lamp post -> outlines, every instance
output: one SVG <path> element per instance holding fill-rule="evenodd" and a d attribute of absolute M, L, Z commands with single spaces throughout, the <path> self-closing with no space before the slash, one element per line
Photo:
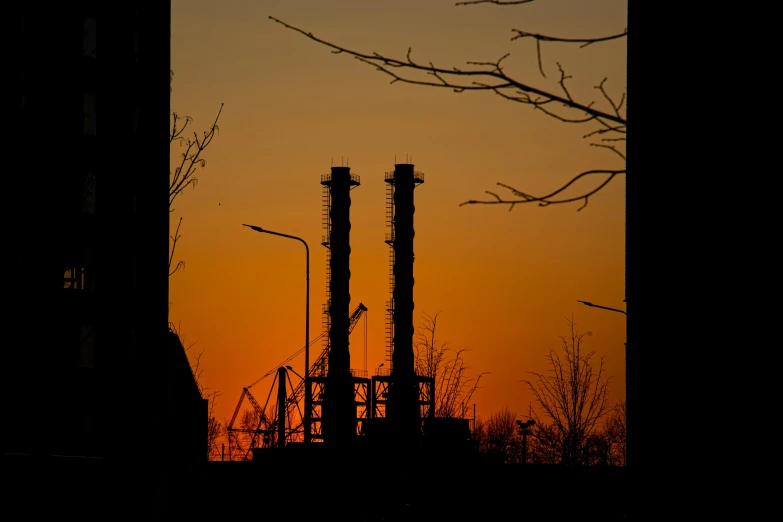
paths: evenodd
<path fill-rule="evenodd" d="M 304 245 L 306 252 L 306 324 L 305 333 L 306 337 L 305 350 L 305 414 L 304 424 L 305 436 L 304 438 L 306 443 L 310 443 L 310 410 L 309 369 L 309 329 L 310 289 L 309 248 L 305 240 L 299 237 L 282 233 L 272 231 L 255 226 L 244 224 L 242 225 L 248 227 L 257 232 L 274 235 L 299 241 Z"/>
<path fill-rule="evenodd" d="M 620 310 L 621 309 L 612 308 L 594 304 L 590 302 L 578 300 L 576 301 L 582 303 L 587 306 L 600 308 L 604 309 L 621 313 L 627 316 L 627 315 L 626 311 Z"/>
<path fill-rule="evenodd" d="M 531 419 L 523 423 L 521 420 L 516 420 L 516 423 L 519 429 L 522 439 L 523 454 L 522 459 L 522 464 L 527 464 L 527 437 L 530 433 L 530 428 L 536 424 L 535 420 Z"/>
<path fill-rule="evenodd" d="M 604 306 L 595 304 L 587 301 L 578 300 L 576 301 L 584 304 L 584 305 L 603 309 L 620 313 L 627 316 L 627 312 L 623 310 Z M 624 343 L 626 351 L 626 365 L 627 363 L 627 342 Z M 626 380 L 627 378 L 627 371 L 626 373 Z"/>
<path fill-rule="evenodd" d="M 623 310 L 604 306 L 595 304 L 587 301 L 578 300 L 576 301 L 582 303 L 585 305 L 590 307 L 594 307 L 603 309 L 620 313 L 627 316 L 627 312 Z M 627 341 L 624 345 L 627 353 Z M 627 360 L 627 355 L 626 358 Z"/>

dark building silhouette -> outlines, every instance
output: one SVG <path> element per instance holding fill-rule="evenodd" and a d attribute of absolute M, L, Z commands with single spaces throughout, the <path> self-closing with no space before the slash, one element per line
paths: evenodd
<path fill-rule="evenodd" d="M 0 444 L 4 454 L 97 457 L 108 463 L 192 462 L 206 459 L 207 412 L 178 336 L 168 328 L 170 41 L 171 2 L 122 1 L 104 2 L 70 1 L 43 6 L 26 2 L 11 6 L 8 26 L 14 37 L 10 68 L 18 90 L 13 102 L 11 154 L 16 157 L 14 172 L 6 181 L 7 232 L 3 239 L 3 263 L 7 276 L 5 318 L 11 341 L 3 344 L 2 380 L 6 406 Z M 175 434 L 176 445 L 160 436 L 162 430 Z"/>

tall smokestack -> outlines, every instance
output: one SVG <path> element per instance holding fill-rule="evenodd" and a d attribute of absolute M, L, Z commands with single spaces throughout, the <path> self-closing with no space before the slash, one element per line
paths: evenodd
<path fill-rule="evenodd" d="M 393 251 L 393 289 L 392 293 L 393 349 L 391 357 L 391 380 L 387 409 L 387 416 L 401 440 L 413 438 L 418 434 L 420 416 L 418 384 L 414 367 L 413 336 L 414 332 L 413 317 L 414 304 L 413 297 L 413 264 L 414 260 L 413 243 L 415 234 L 413 221 L 415 209 L 413 193 L 417 185 L 423 182 L 423 174 L 414 171 L 414 164 L 397 164 L 393 173 L 386 176 L 386 182 L 393 185 L 393 230 L 391 240 Z"/>
<path fill-rule="evenodd" d="M 353 383 L 350 367 L 349 338 L 350 296 L 349 290 L 350 270 L 350 192 L 353 186 L 359 186 L 359 177 L 351 174 L 349 167 L 331 167 L 331 175 L 324 176 L 321 183 L 327 187 L 330 193 L 329 230 L 326 244 L 330 251 L 330 271 L 328 312 L 329 316 L 329 339 L 330 345 L 327 378 L 324 390 L 323 407 L 323 435 L 325 443 L 334 444 L 341 444 L 354 438 L 356 425 Z"/>

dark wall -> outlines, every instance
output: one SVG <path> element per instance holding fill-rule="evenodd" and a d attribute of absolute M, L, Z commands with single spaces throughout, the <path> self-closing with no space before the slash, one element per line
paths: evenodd
<path fill-rule="evenodd" d="M 9 153 L 14 172 L 6 178 L 5 230 L 1 265 L 7 275 L 2 374 L 0 378 L 8 403 L 0 439 L 3 451 L 128 456 L 130 447 L 144 455 L 146 422 L 160 425 L 165 412 L 158 404 L 166 377 L 165 347 L 168 324 L 168 202 L 170 71 L 170 2 L 121 1 L 100 3 L 83 1 L 46 4 L 17 3 L 8 7 L 4 27 L 12 36 L 6 69 L 15 91 L 11 105 Z M 72 268 L 77 276 L 69 280 L 63 275 Z"/>

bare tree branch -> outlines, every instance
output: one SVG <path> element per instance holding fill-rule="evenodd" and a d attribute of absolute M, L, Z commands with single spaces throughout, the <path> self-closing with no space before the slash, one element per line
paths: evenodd
<path fill-rule="evenodd" d="M 619 33 L 607 36 L 590 38 L 566 38 L 549 36 L 537 33 L 533 33 L 517 29 L 511 29 L 516 35 L 510 39 L 515 40 L 525 38 L 533 38 L 538 41 L 542 41 L 566 43 L 583 43 L 579 48 L 583 48 L 595 43 L 604 42 L 626 37 L 627 35 L 627 28 L 621 33 Z"/>
<path fill-rule="evenodd" d="M 581 43 L 580 49 L 595 43 L 606 42 L 621 38 L 627 36 L 627 27 L 623 32 L 607 36 L 588 38 L 568 38 L 545 35 L 517 29 L 511 29 L 516 35 L 511 38 L 511 41 L 526 38 L 532 38 L 536 40 L 536 47 L 539 70 L 542 76 L 546 77 L 543 67 L 543 63 L 541 51 L 541 42 L 576 43 Z M 504 5 L 518 5 L 532 2 L 533 0 L 512 0 L 508 1 L 496 0 L 475 0 L 455 3 L 456 6 L 466 5 L 487 4 Z"/>
<path fill-rule="evenodd" d="M 496 184 L 507 189 L 520 199 L 504 199 L 494 192 L 486 191 L 486 193 L 491 195 L 496 199 L 492 200 L 469 200 L 460 204 L 460 206 L 472 204 L 487 204 L 491 205 L 498 204 L 509 205 L 510 212 L 516 204 L 520 204 L 537 202 L 539 206 L 547 206 L 553 204 L 559 204 L 570 203 L 583 200 L 584 204 L 578 209 L 578 211 L 584 208 L 588 202 L 588 198 L 596 193 L 606 186 L 616 176 L 620 174 L 625 174 L 626 170 L 592 170 L 583 172 L 574 177 L 567 183 L 561 187 L 547 195 L 539 197 L 533 196 L 518 190 L 508 185 L 499 182 Z M 560 199 L 552 199 L 580 179 L 586 176 L 603 173 L 609 177 L 596 187 L 587 192 L 577 196 Z"/>
<path fill-rule="evenodd" d="M 174 170 L 170 177 L 169 203 L 170 212 L 174 212 L 173 202 L 182 191 L 188 186 L 196 186 L 198 180 L 195 176 L 196 170 L 200 167 L 204 167 L 206 163 L 201 154 L 211 142 L 219 128 L 217 123 L 223 108 L 222 103 L 214 122 L 208 130 L 203 132 L 203 136 L 199 137 L 198 133 L 194 132 L 192 138 L 185 138 L 183 134 L 192 120 L 189 116 L 181 117 L 176 113 L 172 113 L 172 126 L 170 134 L 170 144 L 176 141 L 187 148 L 182 154 L 180 164 Z M 178 122 L 184 119 L 184 124 L 178 128 Z"/>
<path fill-rule="evenodd" d="M 205 150 L 219 130 L 217 123 L 223 108 L 222 104 L 212 125 L 208 130 L 203 132 L 203 137 L 199 137 L 198 133 L 194 132 L 192 138 L 186 138 L 185 133 L 193 119 L 188 116 L 180 116 L 173 111 L 171 115 L 170 145 L 177 141 L 182 146 L 186 146 L 186 150 L 181 156 L 181 162 L 170 175 L 169 204 L 169 211 L 174 212 L 173 202 L 187 186 L 195 187 L 199 179 L 194 175 L 199 167 L 203 168 L 206 164 L 205 160 L 199 156 Z M 171 243 L 169 262 L 169 277 L 179 270 L 185 268 L 185 263 L 181 260 L 172 268 L 173 259 L 177 243 L 181 236 L 179 232 L 183 218 L 180 217 L 175 233 L 170 237 Z M 173 70 L 171 74 L 173 79 Z"/>
<path fill-rule="evenodd" d="M 614 409 L 606 423 L 606 439 L 609 445 L 609 464 L 624 466 L 626 464 L 627 446 L 626 409 L 626 402 L 623 400 L 616 404 Z"/>
<path fill-rule="evenodd" d="M 626 158 L 624 154 L 618 150 L 617 150 L 616 146 L 612 145 L 601 144 L 591 143 L 590 146 L 605 148 L 612 151 L 616 154 L 622 159 L 625 160 Z M 624 139 L 620 138 L 617 139 L 619 140 L 623 140 L 624 142 Z M 611 139 L 606 139 L 607 142 Z"/>
<path fill-rule="evenodd" d="M 423 326 L 417 329 L 415 347 L 415 368 L 418 375 L 434 378 L 435 384 L 435 417 L 464 418 L 470 401 L 478 387 L 481 377 L 490 372 L 481 372 L 474 378 L 470 378 L 468 374 L 469 367 L 464 359 L 463 354 L 467 349 L 454 350 L 449 347 L 447 342 L 436 340 L 436 330 L 438 317 L 441 311 L 433 316 L 423 313 Z"/>
<path fill-rule="evenodd" d="M 468 91 L 489 91 L 507 100 L 531 106 L 548 116 L 564 123 L 577 124 L 595 123 L 600 127 L 584 134 L 584 139 L 598 139 L 589 145 L 608 149 L 625 162 L 625 155 L 616 145 L 625 142 L 626 118 L 623 112 L 625 92 L 616 103 L 605 88 L 606 77 L 595 88 L 601 93 L 599 101 L 608 106 L 608 111 L 598 108 L 595 101 L 581 101 L 574 98 L 565 82 L 572 78 L 557 61 L 560 74 L 558 84 L 561 94 L 538 88 L 510 77 L 503 68 L 509 53 L 494 61 L 467 61 L 467 68 L 439 67 L 434 64 L 414 61 L 410 47 L 404 59 L 385 56 L 376 52 L 368 53 L 355 51 L 328 41 L 271 16 L 269 18 L 279 24 L 331 49 L 332 54 L 347 54 L 391 77 L 391 83 L 402 83 L 450 89 L 457 93 Z M 577 210 L 585 208 L 589 197 L 603 188 L 618 174 L 625 174 L 625 169 L 593 169 L 577 175 L 570 181 L 546 196 L 535 197 L 498 182 L 520 199 L 505 199 L 490 191 L 486 191 L 494 200 L 469 200 L 459 206 L 473 204 L 507 204 L 510 211 L 518 203 L 536 202 L 541 206 L 579 202 L 584 202 Z M 512 40 L 532 38 L 536 41 L 539 71 L 545 77 L 540 48 L 541 42 L 554 42 L 580 45 L 580 49 L 595 43 L 616 40 L 627 36 L 627 29 L 621 33 L 591 38 L 564 38 L 515 29 Z M 573 197 L 555 198 L 579 179 L 589 174 L 605 174 L 609 177 L 595 188 Z M 460 2 L 455 5 L 473 5 L 477 4 L 514 5 L 529 3 L 534 0 L 506 1 L 477 0 Z M 403 75 L 403 71 L 412 71 L 413 76 Z"/>
<path fill-rule="evenodd" d="M 171 268 L 174 256 L 175 249 L 178 241 L 181 237 L 179 233 L 180 228 L 183 217 L 180 217 L 175 233 L 170 237 L 172 241 L 172 245 L 170 250 L 169 267 L 169 276 L 173 275 L 177 270 L 181 268 L 184 270 L 185 264 L 183 260 L 180 260 L 173 269 Z"/>
<path fill-rule="evenodd" d="M 491 4 L 500 5 L 516 5 L 528 3 L 535 1 L 533 0 L 473 0 L 471 1 L 458 2 L 454 5 L 458 6 L 463 5 L 470 5 L 487 3 Z"/>
<path fill-rule="evenodd" d="M 624 125 L 626 120 L 612 113 L 595 109 L 590 106 L 532 86 L 509 77 L 503 70 L 500 64 L 507 55 L 494 62 L 468 62 L 468 64 L 489 68 L 464 70 L 454 67 L 449 69 L 435 66 L 431 62 L 425 65 L 416 62 L 410 57 L 413 49 L 409 48 L 405 59 L 386 57 L 376 53 L 368 54 L 351 50 L 319 38 L 312 34 L 282 21 L 270 15 L 270 19 L 283 26 L 332 49 L 333 54 L 345 53 L 392 77 L 391 83 L 399 82 L 419 85 L 450 88 L 456 92 L 473 91 L 488 91 L 515 90 L 519 91 L 516 101 L 537 107 L 543 103 L 556 102 L 566 107 L 593 117 L 598 117 Z M 436 81 L 428 80 L 418 80 L 401 76 L 391 69 L 408 69 L 423 72 L 427 75 L 434 77 Z M 484 78 L 494 83 L 466 82 L 462 78 Z M 532 99 L 531 94 L 538 97 Z"/>

